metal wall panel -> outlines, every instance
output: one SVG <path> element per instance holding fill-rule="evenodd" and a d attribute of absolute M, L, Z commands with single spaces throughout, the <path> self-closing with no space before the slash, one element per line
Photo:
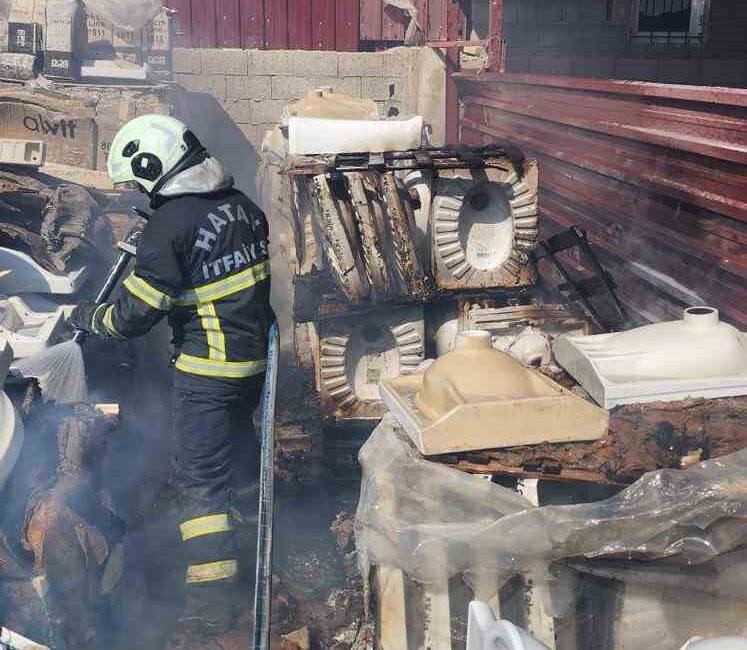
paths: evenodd
<path fill-rule="evenodd" d="M 217 20 L 217 46 L 221 48 L 237 48 L 241 47 L 240 15 L 239 10 L 240 0 L 216 0 Z"/>
<path fill-rule="evenodd" d="M 266 49 L 277 50 L 286 49 L 289 44 L 288 34 L 289 12 L 289 0 L 272 0 L 265 4 L 265 45 Z"/>
<path fill-rule="evenodd" d="M 242 48 L 293 49 L 353 51 L 380 47 L 404 41 L 405 25 L 391 17 L 383 8 L 383 0 L 167 0 L 167 6 L 178 10 L 175 42 L 178 47 L 213 48 Z M 429 40 L 446 40 L 448 31 L 447 24 L 450 7 L 461 13 L 461 4 L 452 0 L 414 0 L 419 13 L 419 20 Z M 361 43 L 369 41 L 367 47 L 361 48 Z"/>
<path fill-rule="evenodd" d="M 265 43 L 264 30 L 264 4 L 263 0 L 240 0 L 241 47 L 248 49 L 263 48 Z"/>
<path fill-rule="evenodd" d="M 177 12 L 174 19 L 174 45 L 177 47 L 183 47 L 187 48 L 191 47 L 191 0 L 169 0 L 164 4 L 169 8 Z"/>
<path fill-rule="evenodd" d="M 336 4 L 335 0 L 312 0 L 312 28 L 313 50 L 335 50 L 336 22 Z"/>
<path fill-rule="evenodd" d="M 289 0 L 288 9 L 288 47 L 291 49 L 311 50 L 313 48 L 312 27 L 312 0 Z"/>
<path fill-rule="evenodd" d="M 720 309 L 725 319 L 747 330 L 747 90 L 683 86 L 533 75 L 485 74 L 478 78 L 457 74 L 464 111 L 461 123 L 461 140 L 474 145 L 510 141 L 539 162 L 541 227 L 546 235 L 575 224 L 585 228 L 616 279 L 624 302 L 642 322 L 676 316 L 683 306 L 706 303 Z"/>
<path fill-rule="evenodd" d="M 360 0 L 337 0 L 336 5 L 336 51 L 357 51 L 360 40 Z"/>
<path fill-rule="evenodd" d="M 192 20 L 191 35 L 191 45 L 195 48 L 215 48 L 217 44 L 216 13 L 216 4 L 215 0 L 191 0 L 191 16 Z"/>

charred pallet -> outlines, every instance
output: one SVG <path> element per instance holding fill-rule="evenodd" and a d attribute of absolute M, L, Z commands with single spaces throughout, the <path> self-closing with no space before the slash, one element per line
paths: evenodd
<path fill-rule="evenodd" d="M 437 461 L 471 473 L 562 481 L 576 481 L 625 485 L 632 483 L 649 471 L 666 468 L 683 468 L 694 462 L 727 455 L 747 447 L 747 432 L 743 424 L 747 415 L 747 397 L 738 398 L 698 399 L 675 402 L 631 405 L 617 408 L 611 414 L 609 433 L 605 438 L 591 443 L 545 444 L 433 457 Z"/>

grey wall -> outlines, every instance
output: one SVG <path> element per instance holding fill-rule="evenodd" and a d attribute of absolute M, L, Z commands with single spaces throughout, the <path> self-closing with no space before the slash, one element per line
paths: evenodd
<path fill-rule="evenodd" d="M 631 12 L 635 10 L 636 0 L 504 0 L 504 35 L 508 44 L 507 71 L 696 84 L 703 85 L 747 86 L 747 2 L 743 0 L 711 0 L 705 43 L 701 46 L 675 46 L 640 44 L 630 41 Z"/>

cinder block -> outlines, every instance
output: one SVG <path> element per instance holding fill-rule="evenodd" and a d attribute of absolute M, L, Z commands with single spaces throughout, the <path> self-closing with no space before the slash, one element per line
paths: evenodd
<path fill-rule="evenodd" d="M 338 54 L 338 73 L 340 77 L 361 77 L 368 76 L 379 77 L 383 75 L 383 69 L 384 56 L 377 53 L 356 53 L 342 52 Z"/>
<path fill-rule="evenodd" d="M 235 49 L 227 49 L 223 50 L 202 50 L 203 70 L 208 73 L 234 75 L 246 75 L 248 71 L 248 56 L 246 51 Z"/>
<path fill-rule="evenodd" d="M 211 74 L 213 75 L 203 74 L 192 75 L 180 74 L 176 76 L 177 82 L 182 85 L 185 89 L 192 92 L 208 94 L 220 99 L 226 99 L 226 77 L 223 75 Z"/>
<path fill-rule="evenodd" d="M 177 74 L 182 73 L 199 74 L 202 70 L 202 56 L 200 50 L 181 48 L 175 48 L 172 54 L 173 68 L 173 72 Z"/>
<path fill-rule="evenodd" d="M 252 102 L 252 123 L 256 125 L 258 124 L 275 123 L 280 122 L 284 109 L 287 103 L 285 100 L 266 99 L 268 100 Z"/>
<path fill-rule="evenodd" d="M 363 97 L 369 99 L 380 101 L 389 100 L 400 100 L 404 98 L 406 93 L 406 88 L 405 81 L 401 78 L 364 78 L 363 82 Z"/>
<path fill-rule="evenodd" d="M 357 77 L 297 77 L 273 76 L 271 84 L 271 99 L 295 100 L 300 99 L 313 89 L 325 86 L 331 87 L 335 93 L 346 94 L 355 97 L 361 97 L 361 79 Z"/>
<path fill-rule="evenodd" d="M 249 73 L 255 75 L 316 76 L 325 76 L 336 77 L 338 73 L 338 53 L 325 51 L 281 50 L 251 50 L 247 51 Z"/>
<path fill-rule="evenodd" d="M 223 102 L 224 109 L 235 124 L 252 124 L 252 101 L 243 99 L 234 101 L 230 100 Z"/>
<path fill-rule="evenodd" d="M 246 139 L 256 151 L 260 151 L 262 143 L 266 133 L 276 125 L 270 124 L 262 124 L 258 125 L 246 124 L 239 124 L 238 127 Z"/>
<path fill-rule="evenodd" d="M 270 98 L 271 92 L 271 77 L 267 76 L 231 76 L 227 78 L 227 98 L 231 100 L 239 100 L 243 99 L 256 100 L 260 100 Z"/>
<path fill-rule="evenodd" d="M 380 55 L 383 60 L 383 74 L 390 77 L 406 77 L 413 73 L 417 67 L 418 61 L 420 54 L 421 48 L 411 47 L 399 47 L 388 50 Z"/>

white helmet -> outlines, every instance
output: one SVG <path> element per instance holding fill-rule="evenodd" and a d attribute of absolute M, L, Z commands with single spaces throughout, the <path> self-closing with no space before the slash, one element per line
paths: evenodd
<path fill-rule="evenodd" d="M 170 116 L 155 114 L 150 114 L 135 118 L 123 126 L 113 139 L 108 158 L 108 174 L 114 185 L 136 182 L 150 195 L 157 193 L 167 180 L 183 169 L 188 167 L 193 154 L 204 151 L 203 147 L 184 123 Z"/>

